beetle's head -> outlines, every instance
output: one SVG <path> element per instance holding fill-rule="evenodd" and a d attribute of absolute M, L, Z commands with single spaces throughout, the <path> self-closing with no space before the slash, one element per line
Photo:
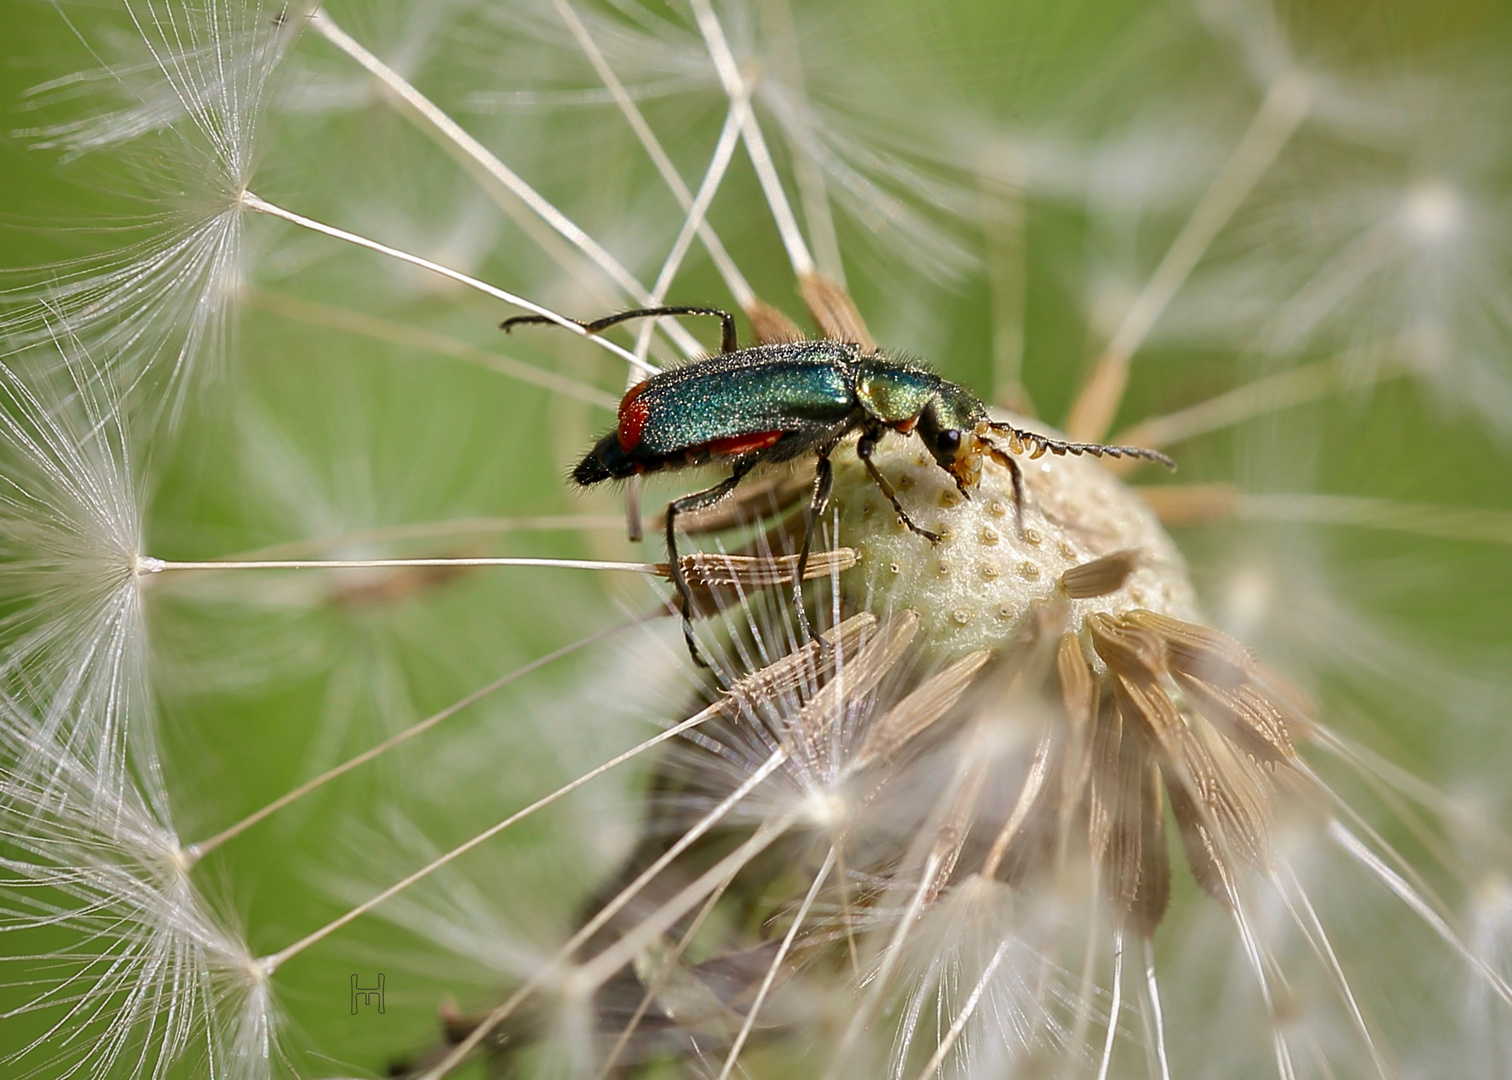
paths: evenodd
<path fill-rule="evenodd" d="M 981 473 L 981 450 L 978 444 L 977 431 L 985 412 L 980 401 L 961 387 L 946 382 L 935 397 L 920 414 L 916 431 L 938 464 L 952 475 L 963 491 L 976 485 Z"/>

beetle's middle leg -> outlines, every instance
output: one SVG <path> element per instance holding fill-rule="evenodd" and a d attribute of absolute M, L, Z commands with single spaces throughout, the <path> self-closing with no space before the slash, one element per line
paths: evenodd
<path fill-rule="evenodd" d="M 939 542 L 942 538 L 941 534 L 927 530 L 914 523 L 902 506 L 892 485 L 879 471 L 871 459 L 881 433 L 877 431 L 865 431 L 857 442 L 856 452 L 871 478 L 891 504 L 902 523 L 915 533 L 935 543 Z"/>
<path fill-rule="evenodd" d="M 672 501 L 668 506 L 665 519 L 665 537 L 669 562 L 669 573 L 679 600 L 679 608 L 682 616 L 684 636 L 692 659 L 701 667 L 710 667 L 700 654 L 692 624 L 692 596 L 681 566 L 676 539 L 676 519 L 682 513 L 696 510 L 717 503 L 733 492 L 756 462 L 737 464 L 729 477 L 705 491 L 694 493 Z"/>
<path fill-rule="evenodd" d="M 794 598 L 804 643 L 815 638 L 803 601 L 802 590 L 816 524 L 828 508 L 833 486 L 833 467 L 829 457 L 838 441 L 834 440 L 818 449 L 813 492 L 806 515 L 804 533 L 795 570 L 794 583 Z"/>

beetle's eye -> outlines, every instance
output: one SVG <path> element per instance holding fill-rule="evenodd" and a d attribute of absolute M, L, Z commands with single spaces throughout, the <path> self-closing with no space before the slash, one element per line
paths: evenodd
<path fill-rule="evenodd" d="M 939 432 L 936 437 L 936 444 L 939 449 L 952 453 L 960 448 L 962 436 L 961 431 L 956 429 L 947 429 Z"/>

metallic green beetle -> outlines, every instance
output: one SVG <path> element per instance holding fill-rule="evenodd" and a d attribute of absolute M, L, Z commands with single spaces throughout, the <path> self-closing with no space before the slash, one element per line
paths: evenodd
<path fill-rule="evenodd" d="M 671 576 L 679 598 L 690 653 L 702 665 L 691 626 L 692 600 L 675 547 L 678 515 L 709 506 L 730 495 L 753 468 L 813 454 L 817 470 L 794 582 L 800 621 L 809 633 L 800 593 L 815 524 L 827 507 L 834 478 L 829 457 L 842 439 L 859 431 L 855 453 L 907 528 L 934 543 L 941 536 L 914 523 L 871 458 L 879 440 L 887 431 L 918 435 L 939 466 L 949 472 L 965 497 L 978 482 L 985 455 L 1009 469 L 1022 527 L 1023 476 L 1011 453 L 1037 458 L 1045 453 L 1147 458 L 1174 467 L 1165 455 L 1141 448 L 1068 442 L 991 419 L 983 402 L 972 393 L 917 364 L 849 343 L 821 340 L 738 347 L 733 316 L 719 309 L 676 306 L 627 311 L 579 325 L 591 335 L 630 319 L 676 315 L 710 315 L 722 320 L 721 353 L 658 373 L 631 388 L 620 403 L 617 427 L 603 436 L 572 472 L 575 483 L 585 486 L 661 470 L 678 469 L 716 461 L 730 463 L 731 475 L 712 487 L 669 503 L 665 529 Z M 520 316 L 503 322 L 506 331 L 519 324 L 553 322 L 543 316 Z"/>

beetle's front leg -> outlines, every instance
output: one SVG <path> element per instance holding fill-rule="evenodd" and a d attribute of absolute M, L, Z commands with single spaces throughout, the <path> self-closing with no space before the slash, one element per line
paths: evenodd
<path fill-rule="evenodd" d="M 705 491 L 694 493 L 675 500 L 668 505 L 665 522 L 665 535 L 669 564 L 669 573 L 678 597 L 685 639 L 691 656 L 695 663 L 706 668 L 711 666 L 700 654 L 692 624 L 692 596 L 681 566 L 676 540 L 676 520 L 679 514 L 699 509 L 717 503 L 734 491 L 754 463 L 752 465 L 736 466 L 730 477 Z"/>
<path fill-rule="evenodd" d="M 1020 537 L 1024 532 L 1024 489 L 1022 469 L 1014 457 L 984 438 L 979 440 L 979 445 L 983 447 L 990 456 L 1009 471 L 1014 498 L 1017 527 Z"/>
<path fill-rule="evenodd" d="M 902 506 L 893 487 L 877 468 L 871 458 L 881 433 L 874 431 L 867 431 L 862 434 L 857 444 L 857 454 L 871 478 L 891 504 L 902 523 L 912 531 L 934 543 L 938 543 L 942 538 L 941 534 L 924 529 L 913 522 Z"/>

